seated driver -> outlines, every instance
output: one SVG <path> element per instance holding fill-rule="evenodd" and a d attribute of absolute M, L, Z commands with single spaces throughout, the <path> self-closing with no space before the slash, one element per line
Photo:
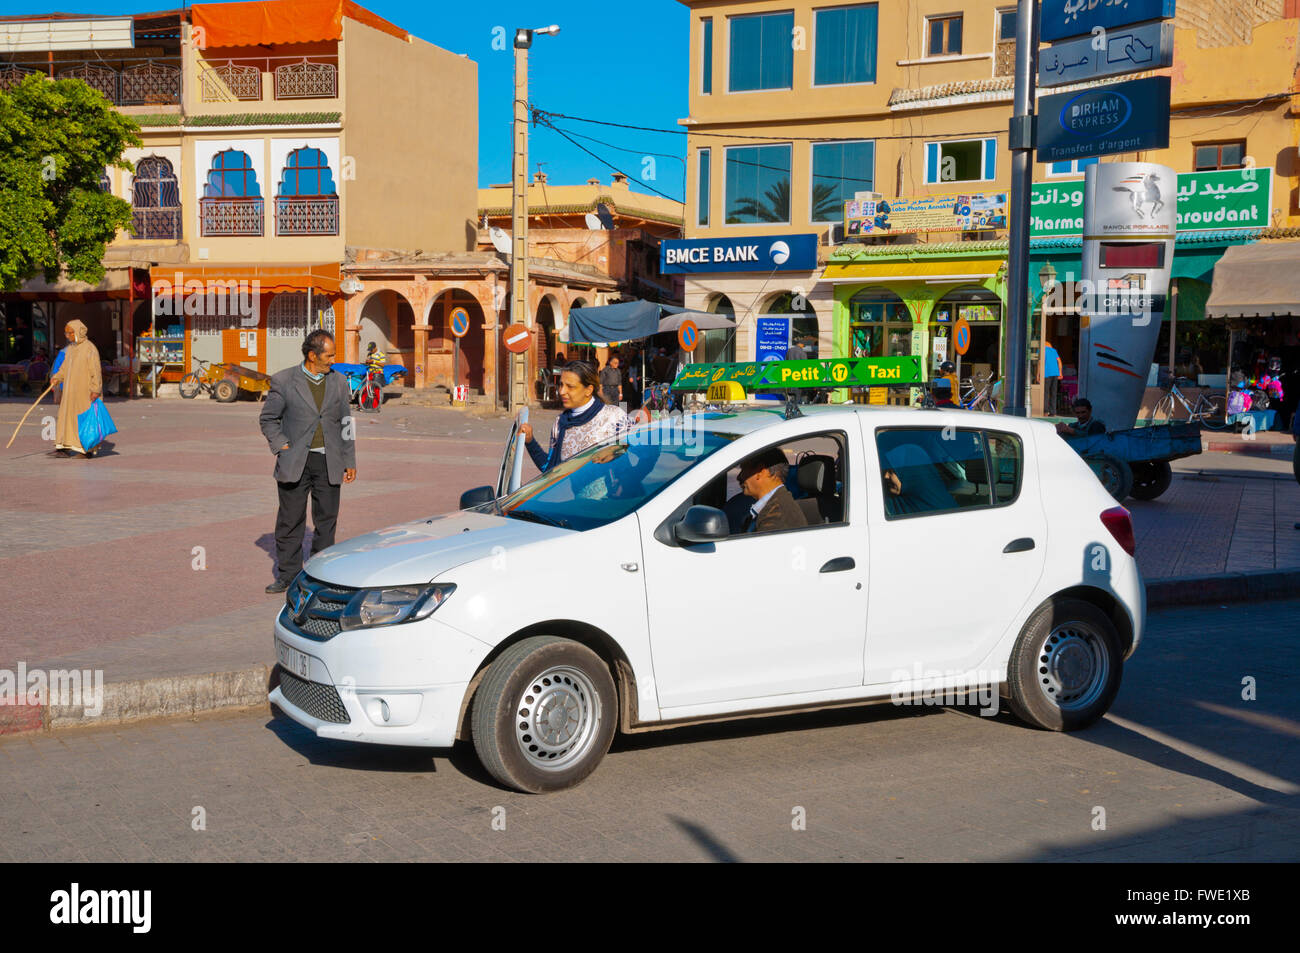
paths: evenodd
<path fill-rule="evenodd" d="M 742 527 L 744 534 L 808 526 L 806 519 L 784 483 L 789 471 L 789 464 L 784 454 L 778 449 L 772 448 L 749 457 L 739 467 L 738 478 L 743 492 L 755 501 L 751 507 Z"/>

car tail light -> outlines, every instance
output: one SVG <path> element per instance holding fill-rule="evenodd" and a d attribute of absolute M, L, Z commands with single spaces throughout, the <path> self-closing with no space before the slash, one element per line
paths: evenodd
<path fill-rule="evenodd" d="M 1128 510 L 1122 506 L 1118 506 L 1102 511 L 1099 518 L 1122 548 L 1132 557 L 1135 553 L 1135 538 L 1130 514 Z"/>

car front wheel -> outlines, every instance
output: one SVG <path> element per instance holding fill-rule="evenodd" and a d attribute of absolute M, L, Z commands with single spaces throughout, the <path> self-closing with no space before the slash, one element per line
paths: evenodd
<path fill-rule="evenodd" d="M 1067 731 L 1084 728 L 1101 718 L 1111 706 L 1121 684 L 1122 664 L 1118 635 L 1110 619 L 1093 604 L 1078 599 L 1052 599 L 1028 620 L 1012 652 L 1007 675 L 1012 710 L 1023 721 L 1046 730 Z"/>
<path fill-rule="evenodd" d="M 530 637 L 508 648 L 489 668 L 473 700 L 471 730 L 474 747 L 485 769 L 501 784 L 528 793 L 543 793 L 570 788 L 589 776 L 607 752 L 616 728 L 617 694 L 609 668 L 594 652 L 579 643 L 556 637 Z"/>

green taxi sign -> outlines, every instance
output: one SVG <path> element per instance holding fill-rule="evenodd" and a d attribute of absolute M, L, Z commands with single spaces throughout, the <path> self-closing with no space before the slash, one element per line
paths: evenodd
<path fill-rule="evenodd" d="M 670 389 L 676 391 L 707 391 L 711 385 L 734 381 L 747 391 L 819 388 L 900 386 L 919 385 L 925 381 L 920 357 L 905 356 L 872 358 L 838 358 L 805 360 L 691 364 L 682 368 Z"/>

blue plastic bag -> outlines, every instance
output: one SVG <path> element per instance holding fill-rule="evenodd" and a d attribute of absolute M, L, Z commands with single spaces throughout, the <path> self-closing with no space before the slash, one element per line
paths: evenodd
<path fill-rule="evenodd" d="M 109 435 L 118 431 L 101 398 L 97 398 L 87 410 L 78 415 L 78 424 L 79 438 L 82 449 L 87 452 L 92 450 Z"/>

